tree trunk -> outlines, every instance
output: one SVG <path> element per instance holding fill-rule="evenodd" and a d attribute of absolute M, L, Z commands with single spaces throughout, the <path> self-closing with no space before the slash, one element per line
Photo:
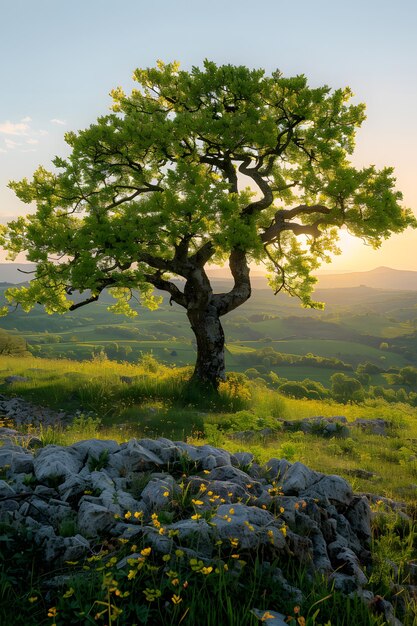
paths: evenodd
<path fill-rule="evenodd" d="M 197 356 L 195 368 L 191 381 L 210 390 L 217 390 L 220 381 L 225 379 L 224 340 L 224 334 L 217 307 L 212 303 L 209 302 L 204 309 L 188 309 L 187 315 L 196 338 L 197 346 Z"/>

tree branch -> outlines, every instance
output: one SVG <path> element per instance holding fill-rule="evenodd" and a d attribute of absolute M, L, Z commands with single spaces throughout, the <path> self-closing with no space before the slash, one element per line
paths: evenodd
<path fill-rule="evenodd" d="M 183 292 L 172 282 L 162 278 L 159 274 L 145 274 L 145 279 L 155 287 L 161 290 L 166 291 L 171 295 L 170 302 L 171 305 L 173 301 L 185 308 L 187 308 L 187 300 Z"/>
<path fill-rule="evenodd" d="M 239 172 L 251 178 L 257 185 L 262 192 L 263 196 L 260 200 L 253 202 L 246 206 L 242 213 L 244 215 L 248 216 L 260 211 L 270 206 L 274 200 L 272 190 L 269 184 L 259 172 L 256 166 L 253 168 L 247 168 L 251 161 L 250 157 L 245 157 L 240 166 L 239 167 Z"/>
<path fill-rule="evenodd" d="M 220 316 L 227 314 L 245 302 L 249 298 L 251 294 L 250 271 L 247 262 L 245 252 L 236 249 L 231 252 L 229 259 L 229 265 L 234 281 L 234 286 L 228 293 L 214 294 L 213 300 Z"/>
<path fill-rule="evenodd" d="M 268 244 L 276 240 L 280 233 L 286 230 L 291 230 L 295 235 L 299 235 L 303 234 L 312 236 L 316 238 L 320 236 L 321 232 L 318 227 L 320 224 L 325 223 L 325 219 L 317 219 L 313 224 L 306 224 L 292 223 L 287 221 L 295 217 L 305 215 L 317 213 L 324 215 L 331 213 L 331 209 L 322 205 L 300 205 L 292 209 L 284 210 L 280 210 L 276 212 L 273 220 L 269 227 L 267 227 L 261 235 L 262 242 Z"/>
<path fill-rule="evenodd" d="M 208 241 L 193 255 L 189 257 L 187 265 L 192 269 L 192 266 L 202 267 L 208 262 L 215 252 L 213 244 L 211 241 Z"/>
<path fill-rule="evenodd" d="M 77 303 L 75 303 L 69 307 L 69 310 L 72 311 L 77 309 L 81 307 L 96 301 L 99 299 L 99 294 L 98 294 Z M 100 294 L 102 290 L 101 288 L 100 292 Z"/>

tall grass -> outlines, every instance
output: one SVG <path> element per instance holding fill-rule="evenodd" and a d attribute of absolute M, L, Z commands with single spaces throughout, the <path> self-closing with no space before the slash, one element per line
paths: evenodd
<path fill-rule="evenodd" d="M 78 440 L 95 437 L 125 440 L 133 436 L 165 436 L 197 444 L 208 443 L 225 447 L 232 452 L 249 450 L 260 465 L 274 457 L 303 462 L 317 471 L 344 475 L 357 490 L 405 500 L 412 515 L 417 518 L 417 410 L 407 405 L 389 405 L 381 401 L 360 405 L 340 405 L 333 401 L 291 400 L 265 388 L 250 384 L 240 375 L 233 375 L 221 386 L 219 397 L 205 396 L 187 385 L 190 368 L 172 369 L 149 359 L 136 365 L 115 363 L 104 359 L 80 363 L 74 361 L 0 357 L 0 392 L 24 397 L 37 404 L 65 410 L 74 416 L 70 425 L 56 428 L 40 428 L 38 433 L 43 444 L 54 443 L 69 445 Z M 306 626 L 383 626 L 383 619 L 370 613 L 365 604 L 356 599 L 348 599 L 336 593 L 321 579 L 311 579 L 302 568 L 288 563 L 286 574 L 291 583 L 303 589 L 304 599 L 299 612 L 294 612 L 294 604 L 269 578 L 259 559 L 242 566 L 230 559 L 230 570 L 203 572 L 184 562 L 152 556 L 145 567 L 133 575 L 128 568 L 114 568 L 114 555 L 118 559 L 134 547 L 129 544 L 110 542 L 108 554 L 100 554 L 99 558 L 78 564 L 61 589 L 46 596 L 41 587 L 40 559 L 29 537 L 17 536 L 13 529 L 0 527 L 0 623 L 33 626 L 40 624 L 150 624 L 253 626 L 258 623 L 250 608 L 281 610 L 294 625 L 300 616 L 304 617 Z M 378 504 L 374 526 L 374 568 L 370 573 L 374 592 L 389 596 L 394 586 L 410 582 L 410 562 L 417 560 L 416 526 L 405 524 Z M 371 419 L 381 417 L 390 425 L 387 438 L 352 428 L 348 438 L 325 438 L 318 433 L 288 432 L 282 429 L 280 419 L 300 420 L 306 417 L 344 415 L 350 424 L 357 418 Z M 408 599 L 397 609 L 405 625 L 416 626 L 416 607 Z M 10 375 L 26 376 L 28 380 L 7 385 L 3 379 Z M 177 568 L 179 583 L 172 584 L 167 572 Z M 250 440 L 233 436 L 242 431 L 252 431 Z M 156 597 L 150 601 L 142 592 L 148 588 Z"/>

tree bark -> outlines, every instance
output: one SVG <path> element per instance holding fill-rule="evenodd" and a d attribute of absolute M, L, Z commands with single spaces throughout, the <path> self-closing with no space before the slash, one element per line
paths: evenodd
<path fill-rule="evenodd" d="M 187 315 L 196 338 L 197 346 L 197 357 L 194 372 L 190 381 L 210 390 L 217 390 L 220 381 L 225 380 L 225 366 L 224 345 L 225 341 L 224 334 L 217 308 L 213 303 L 209 302 L 205 308 L 201 309 L 188 309 Z"/>
<path fill-rule="evenodd" d="M 214 294 L 206 273 L 203 267 L 195 267 L 187 279 L 184 291 L 184 296 L 187 302 L 187 315 L 196 338 L 197 348 L 197 357 L 194 371 L 191 381 L 202 387 L 217 391 L 220 382 L 226 378 L 224 345 L 225 339 L 220 317 L 241 305 L 250 297 L 251 293 L 249 270 L 244 252 L 235 249 L 230 255 L 229 264 L 234 281 L 234 287 L 227 293 Z"/>

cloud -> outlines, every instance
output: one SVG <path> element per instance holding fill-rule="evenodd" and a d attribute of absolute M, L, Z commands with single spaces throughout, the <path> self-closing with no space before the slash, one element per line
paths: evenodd
<path fill-rule="evenodd" d="M 8 120 L 6 122 L 0 123 L 0 133 L 3 134 L 15 136 L 19 136 L 26 135 L 29 130 L 29 124 L 21 122 L 17 123 L 13 123 Z"/>
<path fill-rule="evenodd" d="M 0 153 L 7 153 L 7 150 L 6 150 L 2 148 L 0 148 Z"/>
<path fill-rule="evenodd" d="M 30 138 L 26 140 L 26 143 L 29 144 L 34 145 L 39 143 L 39 140 L 38 139 Z"/>
<path fill-rule="evenodd" d="M 32 121 L 32 118 L 28 116 L 25 117 L 20 120 L 20 121 L 24 123 L 27 123 Z"/>
<path fill-rule="evenodd" d="M 14 148 L 22 145 L 22 144 L 13 140 L 6 138 L 5 141 L 5 143 L 8 148 L 14 149 Z"/>
<path fill-rule="evenodd" d="M 60 119 L 54 118 L 50 120 L 51 123 L 57 125 L 66 125 L 66 121 Z"/>

